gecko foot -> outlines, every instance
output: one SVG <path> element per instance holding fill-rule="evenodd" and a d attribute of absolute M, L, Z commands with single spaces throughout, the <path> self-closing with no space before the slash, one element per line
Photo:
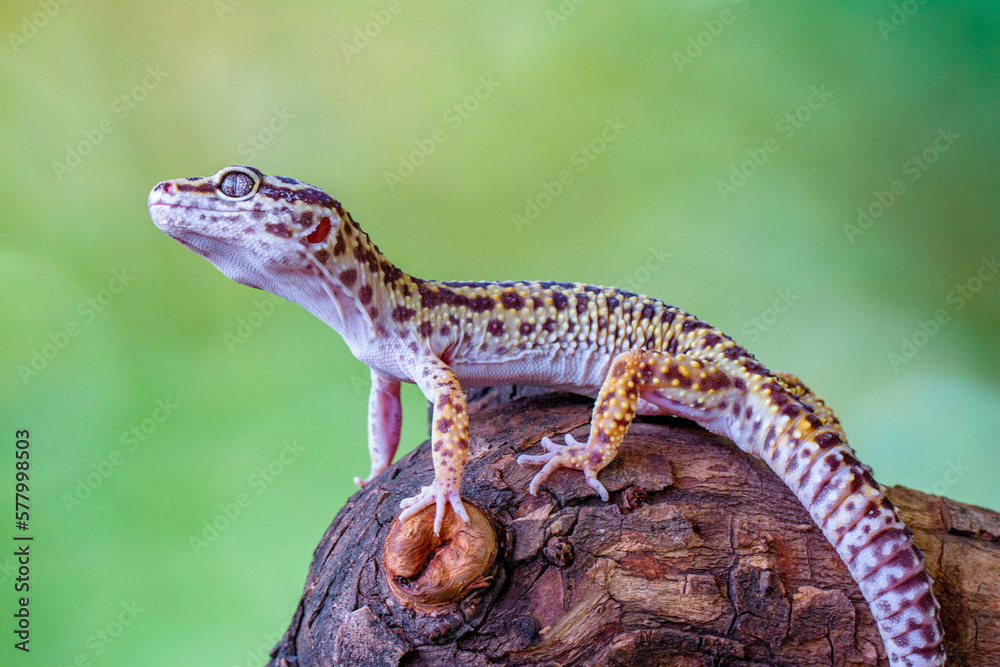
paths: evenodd
<path fill-rule="evenodd" d="M 541 455 L 520 455 L 516 461 L 522 466 L 535 465 L 543 465 L 542 469 L 533 477 L 529 485 L 529 491 L 532 495 L 536 495 L 540 484 L 555 470 L 562 467 L 580 470 L 584 473 L 587 482 L 605 502 L 610 498 L 606 489 L 597 479 L 594 471 L 585 465 L 588 459 L 587 443 L 582 443 L 575 440 L 571 434 L 565 434 L 565 445 L 559 445 L 553 442 L 547 436 L 541 439 L 540 444 L 549 452 Z"/>
<path fill-rule="evenodd" d="M 405 521 L 429 505 L 436 505 L 436 511 L 434 525 L 434 534 L 439 536 L 446 508 L 450 504 L 453 511 L 464 521 L 469 523 L 470 519 L 457 489 L 441 489 L 436 482 L 431 485 L 422 487 L 420 493 L 415 496 L 404 499 L 400 502 L 400 506 L 404 511 L 399 514 L 400 521 Z"/>

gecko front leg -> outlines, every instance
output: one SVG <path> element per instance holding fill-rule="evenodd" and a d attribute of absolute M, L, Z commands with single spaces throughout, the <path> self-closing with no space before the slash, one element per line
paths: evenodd
<path fill-rule="evenodd" d="M 371 384 L 368 408 L 368 442 L 371 464 L 370 475 L 366 478 L 355 477 L 353 482 L 361 488 L 385 469 L 392 461 L 398 447 L 400 437 L 402 414 L 400 399 L 400 382 L 388 379 L 371 368 Z"/>
<path fill-rule="evenodd" d="M 432 454 L 435 476 L 431 485 L 423 487 L 420 493 L 413 497 L 402 500 L 399 506 L 405 510 L 399 515 L 400 521 L 405 521 L 427 506 L 436 505 L 434 532 L 439 535 L 446 508 L 449 504 L 459 517 L 468 523 L 469 517 L 460 498 L 461 481 L 468 453 L 468 417 L 464 391 L 451 369 L 438 358 L 429 357 L 419 361 L 415 373 L 415 382 L 433 406 L 433 415 L 431 429 Z"/>

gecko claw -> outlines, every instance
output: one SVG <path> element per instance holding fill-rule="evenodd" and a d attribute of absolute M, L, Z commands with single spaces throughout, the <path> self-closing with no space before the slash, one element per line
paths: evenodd
<path fill-rule="evenodd" d="M 607 502 L 610 496 L 607 490 L 591 471 L 585 470 L 585 478 L 588 485 L 596 491 L 603 501 Z"/>
<path fill-rule="evenodd" d="M 446 509 L 450 503 L 455 514 L 465 522 L 469 522 L 470 518 L 462 500 L 457 490 L 440 490 L 433 484 L 429 486 L 424 486 L 417 495 L 400 501 L 400 506 L 404 511 L 399 514 L 400 521 L 405 521 L 430 505 L 435 505 L 434 533 L 439 536 Z"/>

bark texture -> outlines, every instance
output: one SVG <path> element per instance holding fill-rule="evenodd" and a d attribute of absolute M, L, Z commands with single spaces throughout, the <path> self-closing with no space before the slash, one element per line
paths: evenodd
<path fill-rule="evenodd" d="M 618 458 L 598 476 L 613 496 L 606 504 L 591 491 L 578 471 L 558 470 L 535 498 L 525 491 L 536 468 L 522 469 L 514 460 L 542 437 L 570 432 L 580 440 L 587 438 L 591 400 L 570 395 L 503 387 L 470 394 L 471 450 L 462 495 L 492 520 L 498 539 L 498 557 L 485 582 L 447 611 L 428 616 L 403 607 L 390 591 L 382 566 L 383 548 L 401 500 L 432 480 L 431 456 L 426 442 L 349 500 L 317 545 L 302 597 L 285 635 L 272 652 L 272 667 L 439 665 L 651 665 L 676 667 L 786 665 L 888 665 L 874 621 L 849 572 L 792 494 L 763 463 L 752 460 L 729 442 L 678 418 L 639 419 L 633 424 Z M 949 666 L 1000 666 L 1000 514 L 896 486 L 888 492 L 925 556 L 942 609 Z"/>

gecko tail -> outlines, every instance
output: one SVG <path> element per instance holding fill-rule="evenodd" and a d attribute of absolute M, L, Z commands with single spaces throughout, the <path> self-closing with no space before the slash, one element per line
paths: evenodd
<path fill-rule="evenodd" d="M 894 506 L 871 474 L 841 437 L 839 430 L 828 426 L 807 409 L 794 410 L 795 402 L 790 400 L 787 409 L 766 429 L 749 438 L 744 433 L 745 450 L 766 462 L 794 493 L 835 549 L 857 583 L 874 616 L 892 667 L 937 667 L 945 664 L 940 607 L 933 594 L 933 581 L 924 568 L 923 555 L 913 543 L 911 531 L 902 523 Z"/>

